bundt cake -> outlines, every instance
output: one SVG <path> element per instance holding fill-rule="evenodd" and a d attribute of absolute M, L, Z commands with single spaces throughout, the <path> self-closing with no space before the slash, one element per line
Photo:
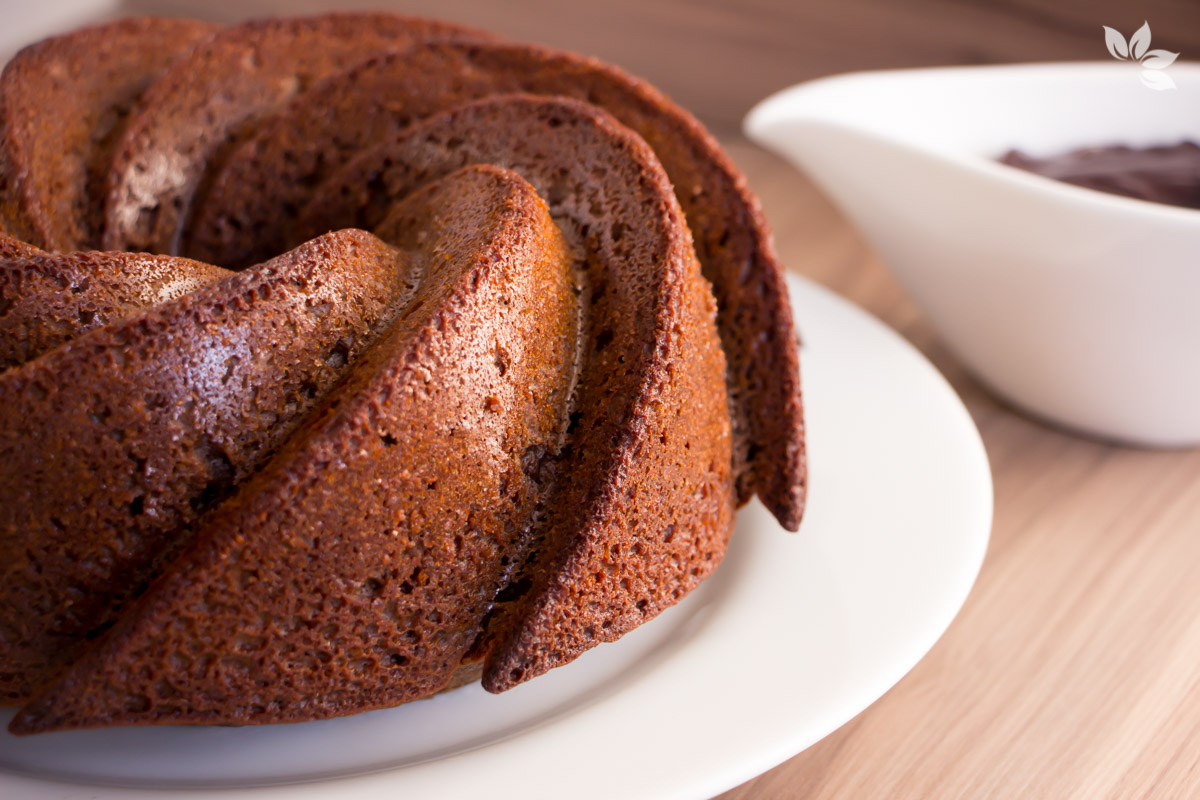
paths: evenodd
<path fill-rule="evenodd" d="M 475 679 L 500 692 L 617 638 L 679 600 L 713 571 L 723 556 L 737 506 L 757 494 L 785 527 L 796 529 L 803 508 L 805 472 L 798 366 L 786 291 L 760 211 L 741 177 L 702 127 L 652 88 L 608 65 L 444 23 L 380 14 L 331 14 L 220 27 L 185 20 L 128 19 L 43 41 L 18 53 L 0 78 L 0 702 L 22 706 L 9 729 L 20 734 L 121 724 L 251 724 L 319 719 L 401 704 Z"/>

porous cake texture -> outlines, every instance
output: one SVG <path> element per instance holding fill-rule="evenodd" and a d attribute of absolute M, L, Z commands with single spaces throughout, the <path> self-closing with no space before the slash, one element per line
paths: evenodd
<path fill-rule="evenodd" d="M 20 51 L 0 78 L 0 703 L 22 705 L 9 729 L 20 734 L 111 725 L 252 724 L 319 719 L 397 705 L 476 679 L 498 693 L 617 638 L 686 596 L 722 561 L 737 507 L 757 494 L 787 529 L 798 527 L 805 497 L 804 433 L 795 340 L 785 286 L 759 206 L 737 170 L 697 122 L 648 85 L 604 63 L 450 24 L 378 13 L 258 20 L 226 28 L 190 20 L 128 19 L 46 40 Z"/>

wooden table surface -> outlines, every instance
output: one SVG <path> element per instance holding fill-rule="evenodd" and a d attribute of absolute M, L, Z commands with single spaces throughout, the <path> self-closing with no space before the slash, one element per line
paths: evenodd
<path fill-rule="evenodd" d="M 989 550 L 977 582 L 962 611 L 939 643 L 897 686 L 846 726 L 781 766 L 721 796 L 721 800 L 773 798 L 1200 798 L 1200 451 L 1152 451 L 1116 446 L 1061 433 L 1000 404 L 963 370 L 853 228 L 801 174 L 742 139 L 725 141 L 758 193 L 773 226 L 780 255 L 789 268 L 836 291 L 882 319 L 915 344 L 945 374 L 971 411 L 988 451 L 995 485 L 995 518 Z"/>

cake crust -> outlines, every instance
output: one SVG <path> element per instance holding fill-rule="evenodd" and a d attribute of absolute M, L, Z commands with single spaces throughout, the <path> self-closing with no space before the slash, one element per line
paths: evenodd
<path fill-rule="evenodd" d="M 578 311 L 571 254 L 537 193 L 514 173 L 485 165 L 457 172 L 411 195 L 393 210 L 380 230 L 402 246 L 426 236 L 415 292 L 393 325 L 296 435 L 201 528 L 193 544 L 119 622 L 101 646 L 90 651 L 21 711 L 11 726 L 16 733 L 116 724 L 245 723 L 315 719 L 400 704 L 442 689 L 456 674 L 509 570 L 506 563 L 541 492 L 522 465 L 528 451 L 559 446 L 574 372 Z"/>
<path fill-rule="evenodd" d="M 142 93 L 174 59 L 219 29 L 216 25 L 191 19 L 133 18 L 84 29 L 34 44 L 20 51 L 0 74 L 0 200 L 0 227 L 32 244 L 51 251 L 71 251 L 100 245 L 102 187 L 127 116 Z M 47 109 L 61 109 L 60 113 L 46 114 Z"/>
<path fill-rule="evenodd" d="M 740 504 L 757 494 L 785 528 L 797 530 L 803 511 L 806 474 L 802 404 L 796 340 L 786 286 L 760 206 L 741 175 L 715 141 L 693 117 L 648 84 L 600 61 L 533 45 L 462 41 L 425 43 L 375 57 L 327 79 L 265 120 L 255 135 L 234 149 L 216 172 L 181 253 L 226 264 L 249 263 L 300 238 L 272 221 L 289 219 L 311 199 L 313 192 L 352 156 L 422 118 L 475 99 L 510 92 L 571 97 L 606 110 L 649 143 L 667 173 L 694 237 L 694 248 L 718 303 L 718 328 L 728 363 L 727 386 L 734 433 L 734 467 Z M 255 243 L 239 232 L 265 228 L 273 232 Z"/>
<path fill-rule="evenodd" d="M 184 296 L 91 331 L 0 376 L 0 570 L 0 697 L 16 703 L 70 660 L 113 620 L 126 600 L 137 594 L 205 511 L 264 463 L 398 312 L 409 292 L 403 255 L 363 231 L 346 230 L 325 235 L 252 270 L 227 276 Z"/>
<path fill-rule="evenodd" d="M 56 254 L 30 249 L 19 254 L 15 247 L 12 256 L 0 256 L 0 304 L 5 310 L 0 316 L 0 371 L 20 365 L 91 330 L 131 316 L 149 307 L 176 299 L 232 274 L 221 268 L 188 259 L 123 252 L 83 252 Z"/>
<path fill-rule="evenodd" d="M 250 135 L 261 118 L 322 78 L 357 63 L 369 55 L 426 40 L 458 36 L 488 37 L 484 33 L 449 23 L 381 13 L 335 13 L 304 17 L 256 20 L 222 30 L 173 63 L 158 78 L 130 118 L 114 152 L 105 198 L 104 249 L 179 254 L 179 242 L 206 171 L 237 138 Z"/>
<path fill-rule="evenodd" d="M 531 545 L 532 553 L 499 605 L 485 644 L 484 687 L 498 692 L 567 662 L 600 642 L 613 640 L 680 599 L 719 564 L 733 525 L 732 430 L 723 384 L 725 361 L 715 329 L 716 306 L 699 270 L 683 215 L 665 172 L 647 143 L 604 111 L 576 100 L 517 94 L 492 96 L 428 118 L 352 160 L 322 186 L 298 219 L 300 239 L 323 224 L 372 226 L 390 196 L 402 196 L 413 186 L 466 163 L 505 163 L 521 173 L 550 201 L 550 210 L 589 261 L 590 288 L 585 297 L 589 311 L 573 433 L 566 451 L 538 466 L 554 486 Z"/>
<path fill-rule="evenodd" d="M 800 521 L 805 469 L 796 351 L 786 293 L 761 212 L 738 172 L 701 125 L 650 86 L 598 61 L 527 45 L 512 45 L 460 26 L 378 12 L 253 21 L 217 30 L 198 23 L 168 44 L 171 24 L 129 20 L 35 45 L 0 77 L 0 111 L 25 106 L 0 126 L 0 414 L 0 702 L 24 703 L 9 729 L 18 734 L 113 725 L 260 724 L 318 719 L 396 705 L 475 680 L 501 692 L 617 638 L 675 603 L 713 572 L 725 554 L 737 506 L 757 494 L 787 528 Z M 26 146 L 47 110 L 29 103 L 44 83 L 67 110 L 43 140 L 68 151 L 60 164 Z M 89 73 L 63 86 L 46 63 Z M 79 251 L 98 239 L 109 251 Z"/>

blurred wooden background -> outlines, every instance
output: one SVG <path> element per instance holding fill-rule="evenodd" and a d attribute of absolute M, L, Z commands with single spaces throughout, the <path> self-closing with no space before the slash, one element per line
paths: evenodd
<path fill-rule="evenodd" d="M 166 12 L 232 20 L 267 14 L 302 13 L 333 8 L 379 7 L 449 19 L 493 30 L 508 36 L 598 56 L 651 81 L 706 122 L 719 135 L 735 132 L 746 109 L 770 92 L 802 80 L 843 71 L 895 67 L 1027 61 L 1108 59 L 1101 26 L 1108 25 L 1129 35 L 1148 19 L 1153 33 L 1152 46 L 1182 53 L 1181 59 L 1200 58 L 1200 0 L 841 0 L 834 2 L 811 0 L 369 0 L 334 2 L 326 0 L 124 0 L 124 13 Z"/>

